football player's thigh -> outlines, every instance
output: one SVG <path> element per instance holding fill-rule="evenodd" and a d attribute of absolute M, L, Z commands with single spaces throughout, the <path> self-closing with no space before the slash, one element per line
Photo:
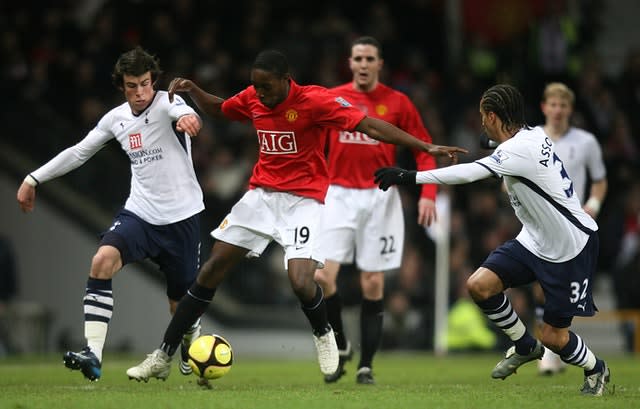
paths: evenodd
<path fill-rule="evenodd" d="M 319 254 L 325 259 L 337 262 L 341 264 L 352 263 L 354 258 L 355 250 L 355 230 L 351 228 L 342 227 L 344 228 L 338 228 L 323 230 L 322 239 L 319 248 Z"/>
<path fill-rule="evenodd" d="M 381 206 L 376 206 L 369 219 L 364 221 L 356 233 L 356 255 L 358 268 L 364 271 L 382 271 L 395 269 L 401 266 L 405 232 L 402 207 L 398 193 L 393 194 L 377 202 Z"/>
<path fill-rule="evenodd" d="M 357 223 L 359 208 L 356 200 L 346 200 L 349 198 L 353 199 L 353 191 L 338 187 L 333 187 L 329 191 L 322 213 L 322 217 L 320 225 L 319 252 L 323 258 L 341 263 L 349 263 L 353 262 L 355 246 L 355 231 L 357 227 Z"/>

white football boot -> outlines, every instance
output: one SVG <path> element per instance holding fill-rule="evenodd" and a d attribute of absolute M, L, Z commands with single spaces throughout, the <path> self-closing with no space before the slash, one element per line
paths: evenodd
<path fill-rule="evenodd" d="M 149 354 L 146 359 L 136 366 L 129 368 L 126 372 L 130 379 L 134 379 L 138 381 L 143 381 L 148 382 L 149 378 L 155 378 L 165 380 L 168 378 L 171 367 L 171 357 L 163 351 L 157 348 L 153 353 Z"/>
<path fill-rule="evenodd" d="M 333 330 L 331 329 L 326 333 L 317 337 L 315 333 L 313 337 L 317 351 L 318 360 L 321 371 L 324 375 L 329 375 L 333 374 L 337 371 L 339 364 L 339 353 Z"/>

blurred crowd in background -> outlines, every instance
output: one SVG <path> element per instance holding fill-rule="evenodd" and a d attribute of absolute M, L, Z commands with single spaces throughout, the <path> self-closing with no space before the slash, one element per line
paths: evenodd
<path fill-rule="evenodd" d="M 575 91 L 577 97 L 573 122 L 595 134 L 602 146 L 609 178 L 609 192 L 598 220 L 601 230 L 600 272 L 612 278 L 618 308 L 640 308 L 640 179 L 639 143 L 640 121 L 640 50 L 630 50 L 619 74 L 607 74 L 594 46 L 600 28 L 599 17 L 606 2 L 525 0 L 476 2 L 460 0 L 456 2 L 457 30 L 450 29 L 451 7 L 445 0 L 351 1 L 327 1 L 319 3 L 255 0 L 203 2 L 192 0 L 154 1 L 53 1 L 46 8 L 31 2 L 4 2 L 0 7 L 0 87 L 3 96 L 4 138 L 39 164 L 81 139 L 108 109 L 123 102 L 122 93 L 113 86 L 110 75 L 117 56 L 139 44 L 159 58 L 164 72 L 158 85 L 164 89 L 175 75 L 194 79 L 203 89 L 225 98 L 248 86 L 250 65 L 259 50 L 277 48 L 288 56 L 294 79 L 301 84 L 339 85 L 352 79 L 347 62 L 353 38 L 370 34 L 382 42 L 385 67 L 381 81 L 411 96 L 436 144 L 460 145 L 471 151 L 460 160 L 470 161 L 490 153 L 479 148 L 480 121 L 477 102 L 485 88 L 501 81 L 520 87 L 528 104 L 528 122 L 534 126 L 544 121 L 539 104 L 545 82 L 563 81 Z M 407 235 L 403 267 L 387 280 L 385 348 L 432 348 L 433 302 L 434 246 L 422 227 L 416 225 L 418 189 L 403 189 Z M 497 180 L 446 189 L 452 198 L 450 277 L 452 304 L 467 297 L 463 283 L 494 247 L 517 234 L 520 227 Z M 203 118 L 206 124 L 193 143 L 195 166 L 206 196 L 203 229 L 204 259 L 211 244 L 209 234 L 243 193 L 258 151 L 252 126 Z M 116 144 L 101 151 L 79 171 L 68 174 L 64 180 L 96 201 L 112 215 L 124 201 L 129 189 L 129 165 Z M 288 289 L 280 255 L 267 252 L 259 261 L 247 261 L 224 283 L 224 289 L 245 304 L 296 304 Z M 359 296 L 354 273 L 345 268 L 340 279 L 346 301 L 356 304 Z M 414 167 L 411 153 L 400 149 L 400 166 Z M 496 14 L 486 5 L 507 3 L 508 8 Z M 529 306 L 526 292 L 521 300 L 522 312 Z"/>

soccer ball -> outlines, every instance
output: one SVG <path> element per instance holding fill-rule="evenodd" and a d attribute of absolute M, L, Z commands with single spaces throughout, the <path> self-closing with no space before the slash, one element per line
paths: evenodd
<path fill-rule="evenodd" d="M 209 379 L 217 379 L 225 375 L 231 368 L 233 361 L 233 354 L 231 346 L 229 342 L 221 336 L 216 334 L 212 334 L 202 336 L 193 341 L 188 350 L 189 364 L 195 374 L 202 378 Z"/>

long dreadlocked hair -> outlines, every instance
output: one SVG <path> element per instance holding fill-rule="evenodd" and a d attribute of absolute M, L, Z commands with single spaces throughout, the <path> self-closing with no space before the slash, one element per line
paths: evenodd
<path fill-rule="evenodd" d="M 525 112 L 524 99 L 518 89 L 510 85 L 504 84 L 500 84 L 491 87 L 482 95 L 480 105 L 484 112 L 493 112 L 502 120 L 502 129 L 508 131 L 515 131 L 523 128 L 527 129 L 531 129 L 525 119 Z"/>

